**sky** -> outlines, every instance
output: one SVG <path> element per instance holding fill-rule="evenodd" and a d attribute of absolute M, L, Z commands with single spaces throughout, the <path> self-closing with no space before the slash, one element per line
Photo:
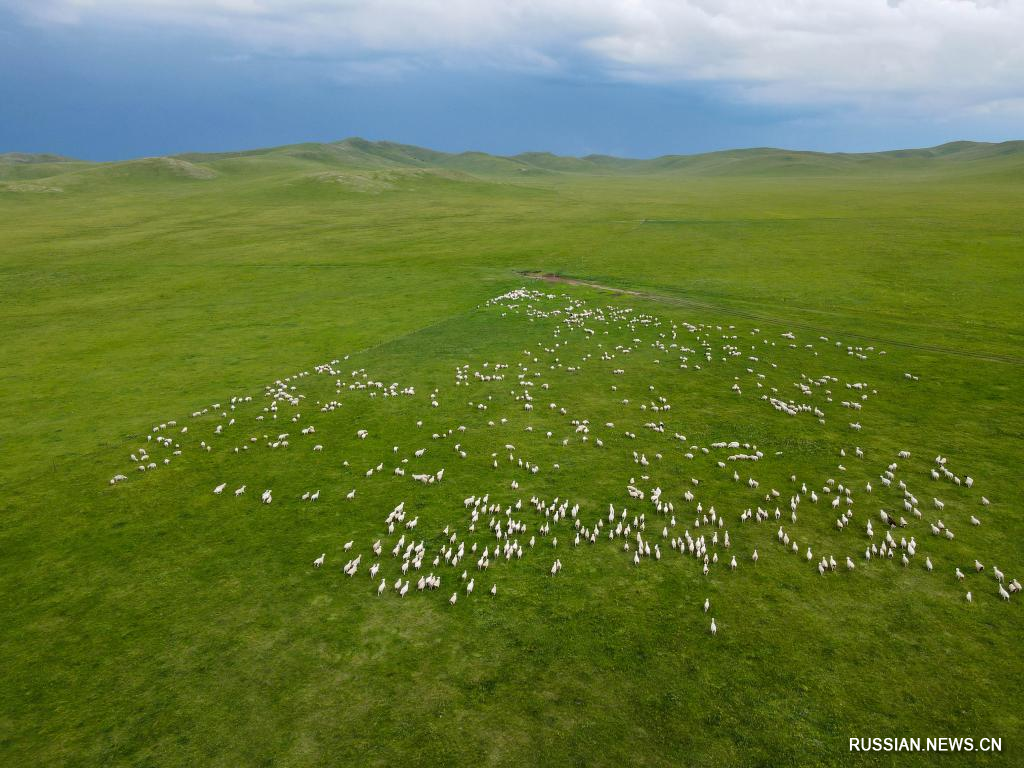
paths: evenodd
<path fill-rule="evenodd" d="M 530 151 L 648 157 L 760 145 L 829 151 L 863 151 L 932 145 L 959 139 L 998 141 L 1024 138 L 1024 0 L 0 0 L 0 151 L 53 152 L 95 161 L 186 152 L 233 150 L 359 136 L 453 151 L 478 150 L 502 154 Z"/>

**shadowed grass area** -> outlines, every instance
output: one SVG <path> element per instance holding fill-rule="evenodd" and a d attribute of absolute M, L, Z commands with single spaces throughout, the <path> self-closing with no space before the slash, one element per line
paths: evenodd
<path fill-rule="evenodd" d="M 961 147 L 936 157 L 800 157 L 801 174 L 776 155 L 648 162 L 440 155 L 395 145 L 328 145 L 226 156 L 94 166 L 55 159 L 4 165 L 0 180 L 61 189 L 47 194 L 0 188 L 0 312 L 3 407 L 0 412 L 3 691 L 0 695 L 0 762 L 13 765 L 393 765 L 927 765 L 927 755 L 849 755 L 850 736 L 998 736 L 1005 753 L 943 755 L 943 765 L 1017 765 L 1021 747 L 1021 601 L 1000 602 L 988 571 L 961 587 L 951 573 L 978 558 L 1021 578 L 1022 382 L 1023 189 L 1015 157 Z M 551 579 L 549 550 L 490 568 L 473 598 L 446 604 L 459 576 L 446 568 L 440 592 L 377 598 L 363 568 L 351 579 L 340 572 L 345 540 L 364 553 L 399 499 L 423 516 L 417 535 L 435 552 L 449 524 L 466 534 L 465 496 L 572 498 L 589 524 L 612 502 L 649 515 L 647 538 L 662 541 L 653 509 L 625 498 L 633 449 L 666 455 L 647 471 L 677 504 L 691 477 L 727 519 L 743 564 L 734 574 L 720 565 L 704 578 L 694 558 L 671 557 L 636 568 L 612 541 L 573 550 L 567 523 L 557 533 L 565 572 Z M 686 460 L 674 430 L 696 445 L 731 439 L 757 442 L 767 460 L 737 470 L 791 495 L 790 473 L 818 487 L 845 462 L 856 499 L 856 524 L 839 535 L 827 510 L 801 516 L 799 540 L 821 554 L 860 556 L 866 519 L 901 502 L 897 490 L 862 493 L 902 448 L 914 454 L 899 467 L 929 521 L 931 495 L 943 497 L 955 541 L 934 540 L 924 522 L 912 522 L 922 550 L 911 568 L 857 558 L 858 570 L 825 578 L 775 543 L 776 523 L 738 523 L 757 496 L 702 455 Z M 659 316 L 665 323 L 722 325 L 722 334 L 777 342 L 761 361 L 715 359 L 698 372 L 650 346 L 605 362 L 598 354 L 634 338 L 622 328 L 603 340 L 565 333 L 553 353 L 552 322 L 502 314 L 484 301 L 522 285 Z M 318 431 L 282 451 L 197 453 L 216 421 L 187 414 L 242 394 L 264 403 L 263 385 L 346 355 L 339 378 L 415 385 L 417 396 L 385 401 L 343 390 L 341 410 L 322 416 L 310 402 L 297 409 Z M 778 414 L 758 399 L 747 366 L 763 371 L 788 400 L 801 374 L 867 382 L 879 392 L 855 415 L 831 404 L 826 423 Z M 190 426 L 188 450 L 166 467 L 108 486 L 155 424 L 173 419 Z M 391 474 L 394 447 L 428 449 L 422 469 L 448 468 L 443 483 L 425 487 Z M 526 348 L 551 386 L 530 415 L 510 396 Z M 453 387 L 455 366 L 512 363 L 506 382 Z M 528 269 L 644 292 L 640 297 L 529 280 Z M 972 491 L 927 479 L 936 453 L 979 482 Z M 672 402 L 665 436 L 643 430 L 652 385 Z M 544 468 L 535 476 L 490 464 L 507 442 Z M 463 423 L 466 460 L 429 434 Z M 608 450 L 583 445 L 568 423 L 588 418 Z M 314 401 L 335 398 L 328 375 L 298 380 Z M 982 493 L 994 501 L 978 529 L 966 523 Z M 700 604 L 710 596 L 721 632 L 712 640 Z M 846 343 L 887 350 L 864 361 L 844 353 Z M 548 366 L 578 359 L 592 353 L 581 375 Z M 302 491 L 324 488 L 317 506 L 298 501 Z M 398 566 L 385 549 L 383 570 L 393 582 Z M 380 461 L 388 472 L 367 480 L 362 472 Z M 257 504 L 262 488 L 275 488 L 273 505 Z M 866 460 L 838 459 L 858 444 Z M 958 349 L 1005 360 L 959 357 Z M 779 335 L 796 330 L 797 350 Z M 326 550 L 324 570 L 309 565 Z"/>

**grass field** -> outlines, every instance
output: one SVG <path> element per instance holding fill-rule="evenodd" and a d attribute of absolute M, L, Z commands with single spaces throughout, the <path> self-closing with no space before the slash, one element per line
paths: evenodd
<path fill-rule="evenodd" d="M 396 145 L 354 142 L 99 165 L 47 157 L 0 157 L 0 337 L 4 399 L 0 414 L 2 504 L 0 765 L 1024 765 L 1022 595 L 1000 601 L 992 568 L 1024 576 L 1021 470 L 1024 459 L 1024 149 L 1019 142 L 871 155 L 821 155 L 762 150 L 647 161 L 444 154 Z M 468 548 L 496 545 L 483 512 L 474 532 L 464 498 L 486 494 L 504 510 L 522 498 L 523 558 L 430 566 L 453 530 Z M 1002 754 L 850 755 L 850 736 L 1002 737 Z M 426 546 L 424 570 L 442 574 L 441 589 L 399 597 L 392 588 L 402 559 L 389 553 L 401 534 Z M 881 507 L 908 518 L 894 538 L 916 536 L 916 556 L 864 560 L 867 519 L 882 543 Z M 608 541 L 607 504 L 647 520 L 642 537 L 664 555 L 633 565 L 636 527 Z M 596 542 L 573 547 L 573 519 L 544 518 L 530 498 L 578 503 L 581 527 L 606 524 Z M 668 544 L 685 531 L 709 536 L 710 571 Z M 826 479 L 851 488 L 853 522 L 837 531 Z M 288 383 L 306 398 L 270 413 L 265 386 L 308 370 Z M 715 441 L 757 444 L 762 460 L 729 462 Z M 693 525 L 714 504 L 733 545 L 710 545 L 710 524 Z M 384 520 L 401 500 L 419 527 L 388 534 Z M 973 489 L 929 477 L 939 454 Z M 762 394 L 822 409 L 791 416 L 773 409 Z M 416 390 L 396 397 L 348 385 L 369 380 Z M 386 594 L 366 575 L 379 537 Z M 649 500 L 655 486 L 674 504 L 675 528 Z M 902 509 L 901 479 L 918 499 L 921 519 Z M 520 287 L 552 296 L 487 303 Z M 605 313 L 564 324 L 567 304 Z M 780 524 L 801 544 L 795 556 L 776 540 Z M 442 481 L 422 485 L 410 475 L 445 468 Z M 532 273 L 561 275 L 601 287 L 538 280 Z M 821 577 L 815 564 L 831 553 L 840 569 Z M 938 517 L 957 535 L 951 541 L 928 530 Z M 773 516 L 764 523 L 739 518 L 760 505 Z M 180 444 L 181 456 L 155 444 L 157 434 Z M 363 562 L 351 579 L 340 569 L 359 553 Z M 143 446 L 158 468 L 135 470 Z M 624 324 L 627 310 L 661 323 Z M 790 522 L 789 498 L 801 492 L 797 522 Z M 879 478 L 896 461 L 892 489 Z M 859 411 L 840 406 L 867 393 Z M 478 582 L 467 596 L 462 569 Z M 287 431 L 288 447 L 267 447 Z"/>

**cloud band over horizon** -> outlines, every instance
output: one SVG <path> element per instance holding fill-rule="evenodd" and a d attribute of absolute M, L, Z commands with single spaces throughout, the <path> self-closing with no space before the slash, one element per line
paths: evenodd
<path fill-rule="evenodd" d="M 130 46 L 140 40 L 155 41 L 167 51 L 162 61 L 148 63 L 168 75 L 177 66 L 174 51 L 208 61 L 211 77 L 267 71 L 282 89 L 290 71 L 301 88 L 319 87 L 327 95 L 372 87 L 397 95 L 426 84 L 444 91 L 444 81 L 473 83 L 487 104 L 484 82 L 493 78 L 497 89 L 606 89 L 608 93 L 676 94 L 701 108 L 755 123 L 761 113 L 767 127 L 783 115 L 796 124 L 849 136 L 850 127 L 877 125 L 870 141 L 883 134 L 882 125 L 932 124 L 925 140 L 959 131 L 1011 138 L 1024 117 L 1024 6 L 1019 0 L 678 0 L 554 0 L 526 2 L 509 0 L 144 0 L 0 0 L 0 20 L 8 37 L 57 41 L 73 51 L 80 40 L 102 40 L 105 47 Z M 86 67 L 104 57 L 85 51 Z"/>

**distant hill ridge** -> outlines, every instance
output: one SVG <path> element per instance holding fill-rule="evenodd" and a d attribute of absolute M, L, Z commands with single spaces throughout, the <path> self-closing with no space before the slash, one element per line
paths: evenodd
<path fill-rule="evenodd" d="M 939 174 L 995 176 L 1024 181 L 1024 140 L 995 143 L 956 141 L 934 147 L 863 153 L 830 153 L 772 148 L 737 149 L 689 155 L 666 155 L 649 159 L 634 159 L 595 154 L 579 157 L 532 151 L 506 157 L 477 151 L 453 153 L 386 141 L 349 138 L 335 142 L 306 143 L 231 152 L 193 153 L 101 163 L 80 161 L 54 154 L 13 152 L 0 155 L 0 182 L 8 182 L 8 189 L 20 189 L 15 182 L 51 178 L 63 188 L 73 189 L 91 181 L 180 182 L 207 183 L 215 179 L 270 177 L 326 182 L 342 180 L 345 187 L 358 190 L 400 189 L 429 180 L 457 183 L 508 181 L 521 178 L 567 175 L 614 176 L 621 175 L 783 177 L 808 177 L 838 175 Z M 373 176 L 382 172 L 390 174 L 384 181 Z M 326 173 L 345 172 L 344 178 Z"/>
<path fill-rule="evenodd" d="M 840 170 L 866 164 L 893 163 L 899 160 L 923 160 L 970 161 L 1012 155 L 1024 155 L 1024 140 L 993 143 L 959 141 L 928 148 L 894 150 L 869 153 L 830 153 L 773 148 L 769 147 L 727 150 L 689 155 L 665 155 L 650 159 L 636 159 L 594 154 L 581 157 L 556 155 L 548 152 L 527 152 L 509 156 L 497 155 L 476 151 L 449 153 L 393 142 L 349 138 L 337 142 L 299 144 L 229 153 L 188 153 L 176 156 L 183 160 L 202 163 L 228 158 L 285 156 L 358 167 L 386 167 L 390 166 L 447 168 L 471 172 L 516 172 L 609 173 L 636 172 L 645 173 L 686 169 L 710 172 L 732 172 L 748 170 L 764 170 L 765 165 L 815 165 L 824 170 Z"/>
<path fill-rule="evenodd" d="M 27 164 L 32 163 L 73 162 L 74 159 L 56 154 L 46 153 L 35 153 L 10 152 L 6 153 L 0 153 L 0 163 L 6 164 L 23 163 Z"/>

